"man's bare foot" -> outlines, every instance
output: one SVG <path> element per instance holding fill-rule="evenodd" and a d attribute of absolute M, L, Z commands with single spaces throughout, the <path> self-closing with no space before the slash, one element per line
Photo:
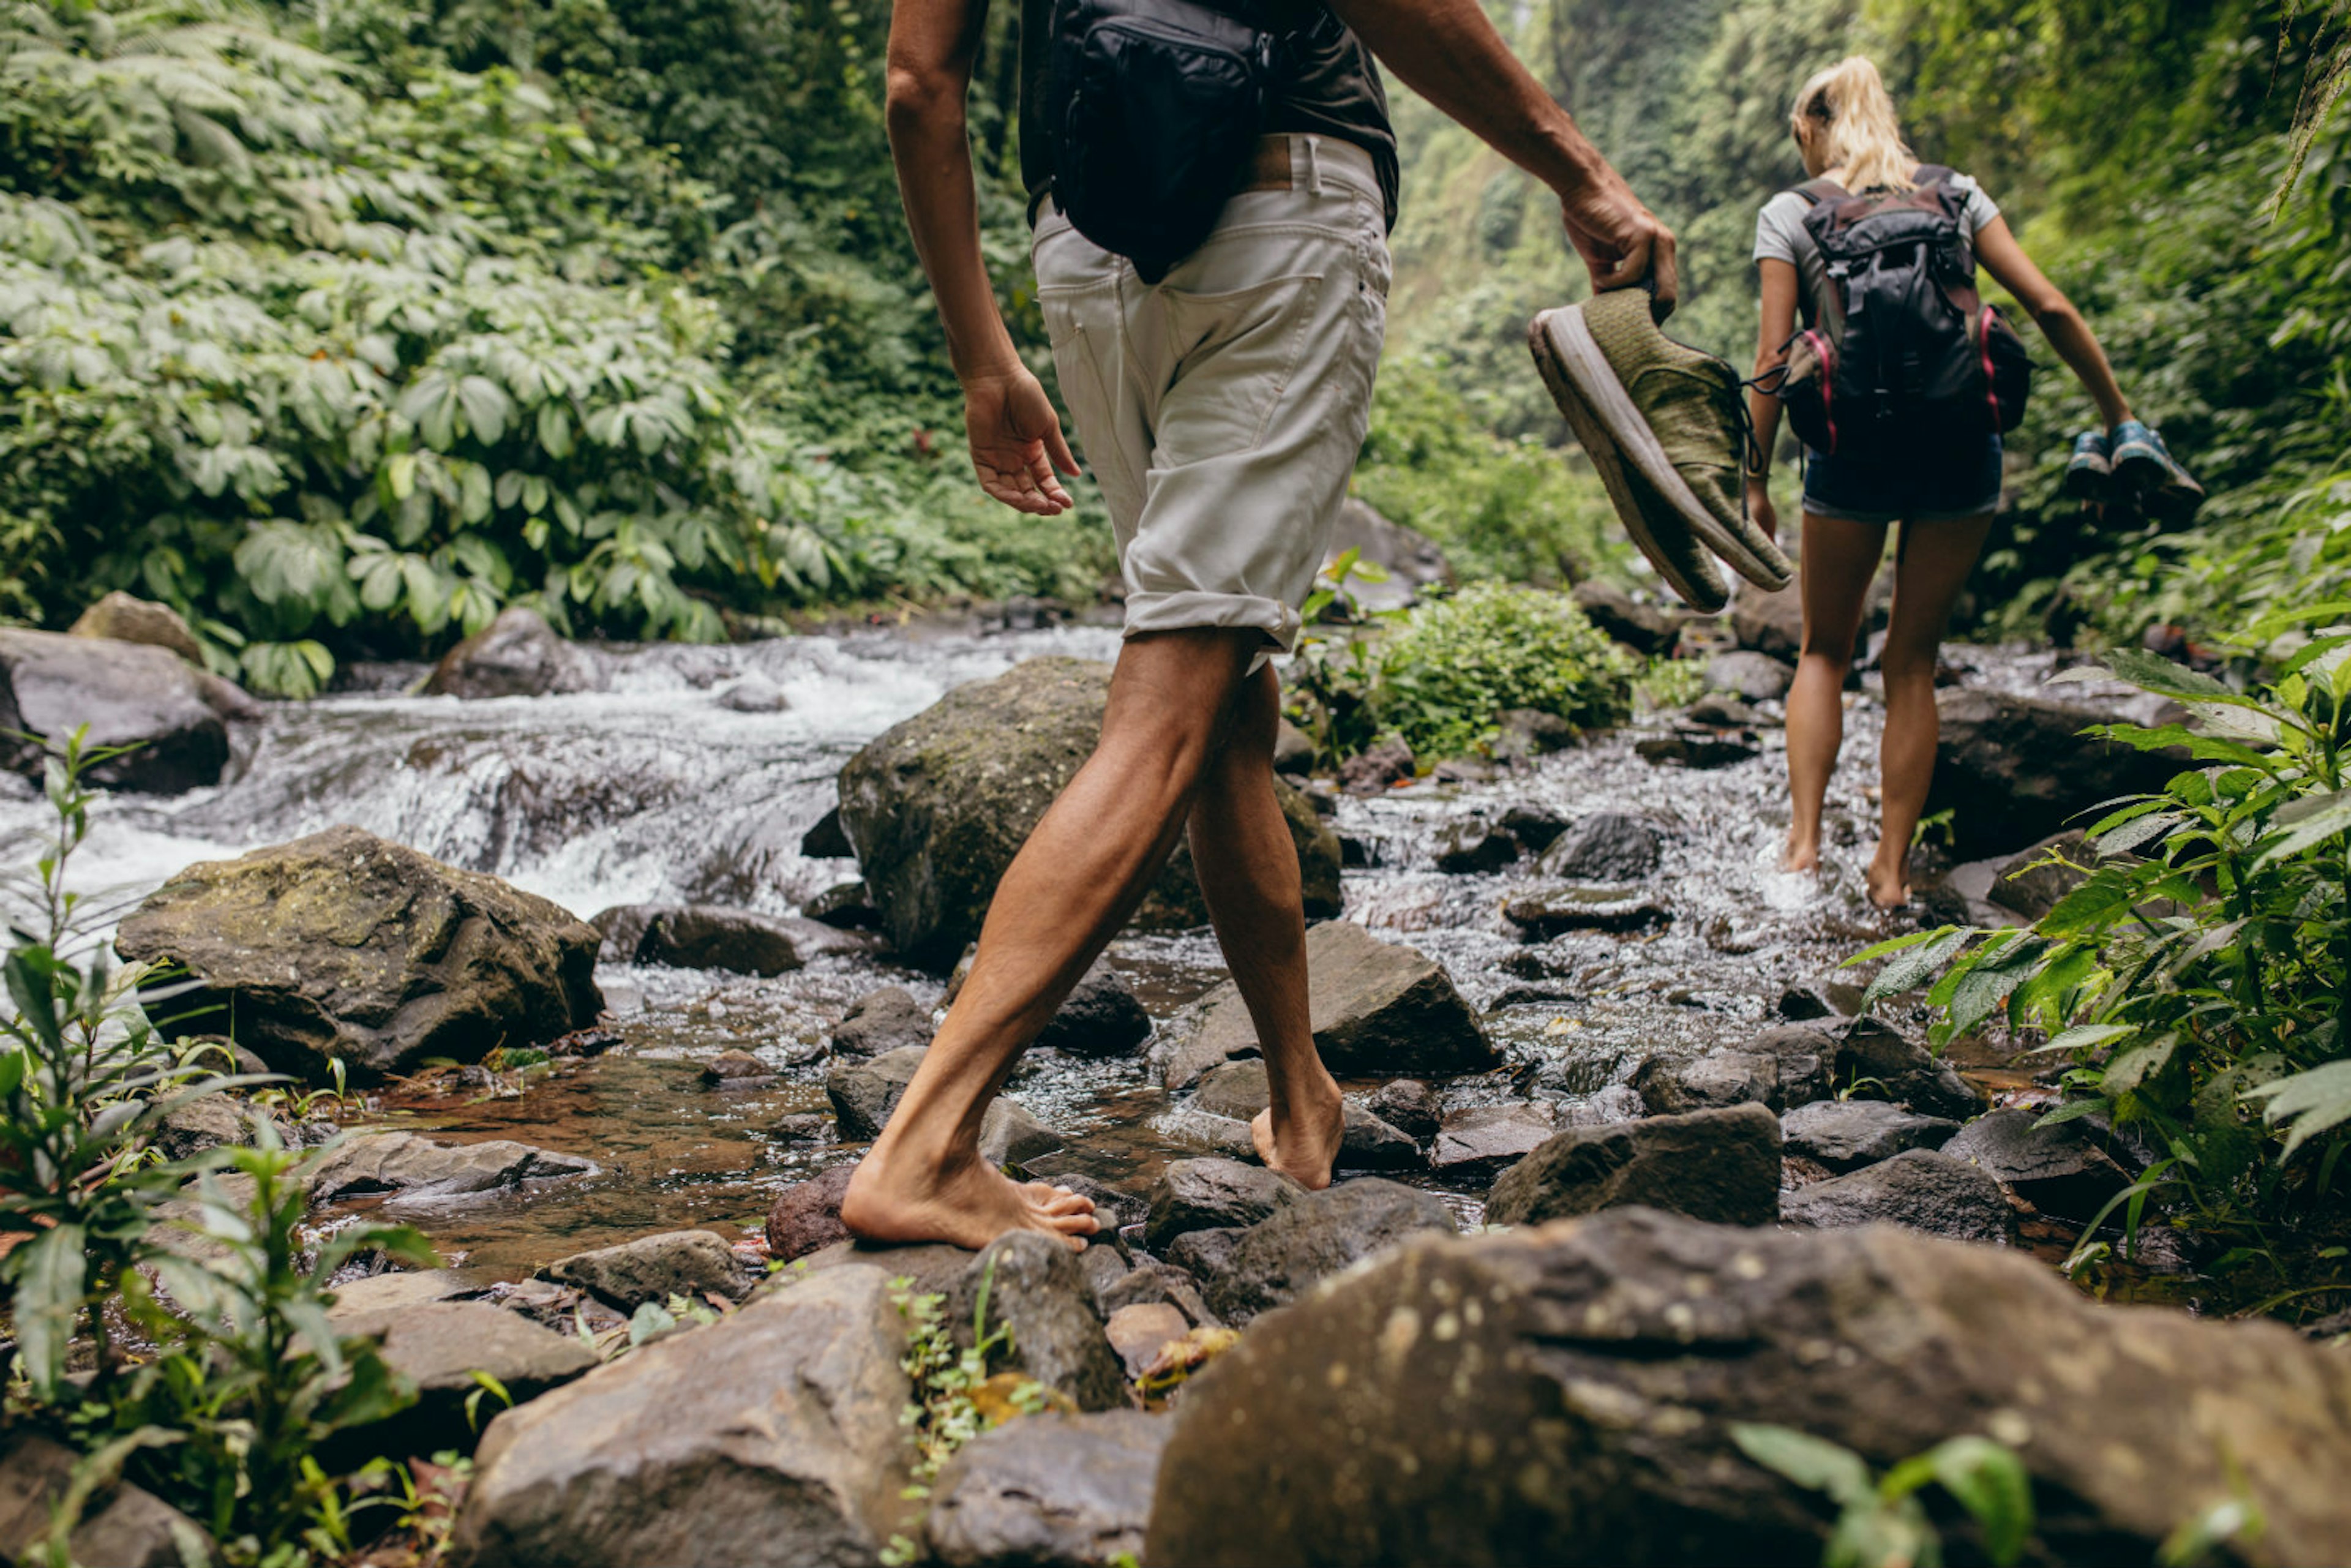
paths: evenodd
<path fill-rule="evenodd" d="M 1310 1107 L 1294 1103 L 1288 1107 L 1289 1114 L 1277 1124 L 1272 1108 L 1259 1113 L 1251 1122 L 1252 1142 L 1265 1166 L 1291 1177 L 1311 1191 L 1328 1187 L 1344 1132 L 1344 1106 L 1335 1082 L 1324 1076 L 1327 1096 L 1316 1093 Z"/>
<path fill-rule="evenodd" d="M 1037 1230 L 1081 1250 L 1099 1229 L 1092 1200 L 1044 1183 L 1015 1183 L 973 1152 L 937 1163 L 923 1162 L 903 1149 L 885 1156 L 879 1147 L 855 1169 L 842 1202 L 841 1221 L 850 1233 L 865 1240 L 893 1243 L 944 1242 L 977 1250 L 1008 1231 Z"/>

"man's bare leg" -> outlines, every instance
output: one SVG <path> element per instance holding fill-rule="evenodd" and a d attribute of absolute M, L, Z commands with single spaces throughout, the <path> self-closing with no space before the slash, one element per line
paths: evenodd
<path fill-rule="evenodd" d="M 1271 763 L 1280 718 L 1280 683 L 1270 666 L 1250 678 L 1238 696 L 1232 734 L 1209 768 L 1191 813 L 1189 834 L 1193 861 L 1224 955 L 1265 1052 L 1271 1104 L 1252 1122 L 1253 1140 L 1264 1163 L 1312 1188 L 1327 1187 L 1344 1127 L 1339 1088 L 1318 1058 L 1309 1017 L 1301 884 L 1293 841 L 1274 790 Z"/>
<path fill-rule="evenodd" d="M 1120 653 L 1098 748 L 1046 814 L 998 883 L 966 984 L 891 1120 L 852 1177 L 842 1206 L 843 1225 L 862 1238 L 893 1241 L 944 1240 L 975 1249 L 1012 1229 L 1040 1229 L 1080 1248 L 1097 1227 L 1090 1203 L 1041 1184 L 1017 1185 L 982 1159 L 977 1144 L 985 1110 L 1027 1046 L 1134 910 L 1171 852 L 1232 719 L 1236 695 L 1261 639 L 1255 632 L 1201 628 L 1131 638 Z"/>

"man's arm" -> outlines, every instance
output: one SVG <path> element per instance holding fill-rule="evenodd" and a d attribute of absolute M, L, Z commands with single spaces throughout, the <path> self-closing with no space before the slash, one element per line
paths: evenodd
<path fill-rule="evenodd" d="M 1054 474 L 1079 472 L 1047 393 L 1019 359 L 998 309 L 983 257 L 965 105 L 987 0 L 897 0 L 892 17 L 886 75 L 887 124 L 893 159 L 914 245 L 940 310 L 954 369 L 963 387 L 970 451 L 982 486 L 990 496 L 1024 512 L 1053 516 L 1074 505 Z"/>
<path fill-rule="evenodd" d="M 1477 0 L 1330 0 L 1332 8 L 1395 75 L 1435 106 L 1551 187 L 1562 201 L 1566 232 L 1589 267 L 1595 289 L 1621 288 L 1653 275 L 1660 308 L 1670 308 L 1677 294 L 1674 236 L 1633 194 L 1624 181 L 1578 130 L 1572 118 L 1513 56 Z"/>

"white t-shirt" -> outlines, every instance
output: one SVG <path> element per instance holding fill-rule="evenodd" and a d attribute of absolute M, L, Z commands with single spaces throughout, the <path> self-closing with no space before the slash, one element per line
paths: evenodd
<path fill-rule="evenodd" d="M 1817 320 L 1827 292 L 1826 265 L 1802 224 L 1813 204 L 1793 191 L 1782 191 L 1764 205 L 1759 214 L 1753 253 L 1754 260 L 1773 259 L 1787 262 L 1798 268 L 1805 320 Z M 1971 245 L 1977 233 L 2001 215 L 1999 208 L 1970 175 L 1954 174 L 1949 183 L 1965 197 L 1959 222 L 1961 238 Z"/>

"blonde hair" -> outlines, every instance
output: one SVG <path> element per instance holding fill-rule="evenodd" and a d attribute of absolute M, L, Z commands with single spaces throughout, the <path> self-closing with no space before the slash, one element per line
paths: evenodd
<path fill-rule="evenodd" d="M 1843 171 L 1844 188 L 1856 193 L 1881 188 L 1904 193 L 1914 188 L 1912 176 L 1918 161 L 1904 140 L 1895 108 L 1876 65 L 1865 56 L 1850 56 L 1811 78 L 1798 92 L 1791 117 L 1791 128 L 1801 129 L 1808 120 L 1825 139 L 1825 167 Z"/>

